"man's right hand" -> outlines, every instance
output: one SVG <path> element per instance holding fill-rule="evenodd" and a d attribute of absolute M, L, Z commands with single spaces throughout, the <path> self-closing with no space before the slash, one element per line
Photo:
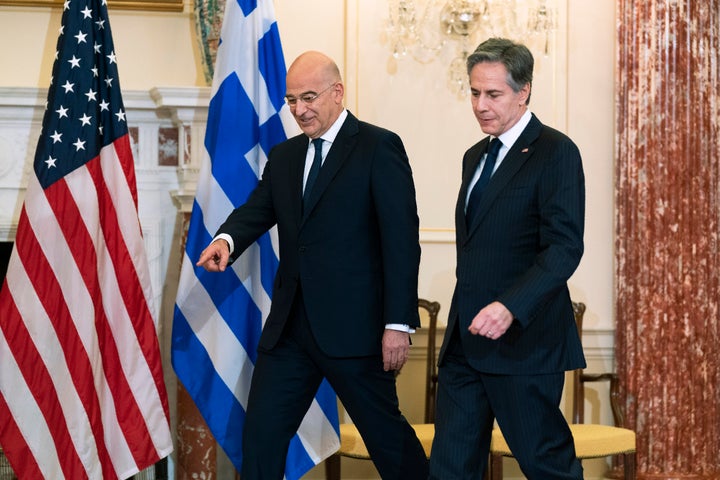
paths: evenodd
<path fill-rule="evenodd" d="M 210 272 L 224 272 L 228 263 L 230 254 L 229 249 L 229 245 L 227 241 L 223 239 L 219 239 L 214 241 L 202 252 L 200 257 L 195 266 L 201 266 Z"/>

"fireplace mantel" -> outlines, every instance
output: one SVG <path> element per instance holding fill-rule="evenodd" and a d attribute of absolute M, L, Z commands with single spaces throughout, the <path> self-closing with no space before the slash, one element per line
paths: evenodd
<path fill-rule="evenodd" d="M 172 249 L 178 246 L 174 244 L 178 213 L 188 212 L 194 196 L 198 169 L 200 165 L 210 92 L 208 87 L 191 88 L 155 87 L 148 91 L 124 91 L 123 97 L 130 129 L 137 179 L 140 221 L 143 228 L 155 297 L 159 309 Z M 47 90 L 43 88 L 30 88 L 0 87 L 0 242 L 13 242 L 21 209 L 28 177 L 32 172 L 32 163 L 44 113 Z"/>

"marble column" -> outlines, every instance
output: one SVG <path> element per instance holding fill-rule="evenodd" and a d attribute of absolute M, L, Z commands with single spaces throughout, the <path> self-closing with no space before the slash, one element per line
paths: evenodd
<path fill-rule="evenodd" d="M 616 223 L 616 355 L 628 425 L 637 431 L 638 479 L 720 479 L 720 340 L 719 336 L 720 254 L 718 242 L 720 195 L 720 0 L 616 0 L 618 36 L 617 42 Z"/>

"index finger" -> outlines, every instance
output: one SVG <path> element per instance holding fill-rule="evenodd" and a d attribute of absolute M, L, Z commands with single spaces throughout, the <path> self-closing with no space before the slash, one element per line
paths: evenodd
<path fill-rule="evenodd" d="M 209 261 L 214 257 L 219 255 L 214 251 L 217 250 L 210 245 L 206 249 L 202 251 L 200 256 L 197 262 L 196 261 L 196 266 L 201 266 Z"/>

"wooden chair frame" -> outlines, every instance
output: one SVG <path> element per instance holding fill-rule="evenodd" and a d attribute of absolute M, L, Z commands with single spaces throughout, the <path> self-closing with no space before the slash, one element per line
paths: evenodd
<path fill-rule="evenodd" d="M 438 378 L 436 356 L 437 345 L 436 336 L 438 315 L 440 308 L 440 303 L 420 298 L 418 302 L 418 308 L 426 311 L 429 319 L 426 355 L 425 399 L 424 424 L 412 424 L 419 437 L 431 435 L 434 431 L 432 424 L 434 423 L 435 413 L 437 382 Z M 343 436 L 341 431 L 341 445 L 339 451 L 326 459 L 325 464 L 326 480 L 341 480 L 341 467 L 340 460 L 341 456 L 370 460 L 369 456 L 366 451 L 361 454 L 348 454 L 347 450 L 342 443 Z M 359 437 L 353 425 L 347 424 L 340 429 L 351 429 L 354 437 Z"/>

